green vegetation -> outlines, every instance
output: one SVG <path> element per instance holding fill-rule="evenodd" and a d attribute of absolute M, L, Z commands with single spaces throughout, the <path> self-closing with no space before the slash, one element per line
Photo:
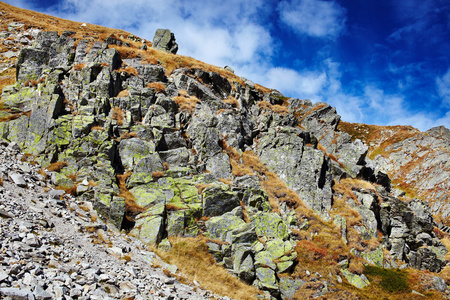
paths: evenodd
<path fill-rule="evenodd" d="M 371 281 L 379 281 L 380 285 L 384 291 L 392 293 L 399 292 L 406 292 L 411 290 L 411 289 L 408 283 L 408 276 L 406 272 L 402 270 L 396 269 L 387 269 L 379 267 L 373 266 L 365 266 L 365 273 L 370 280 Z"/>

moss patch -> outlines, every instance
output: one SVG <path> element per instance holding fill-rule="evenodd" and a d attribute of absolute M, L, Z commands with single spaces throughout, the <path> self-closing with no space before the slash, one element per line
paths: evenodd
<path fill-rule="evenodd" d="M 411 290 L 411 289 L 408 283 L 408 276 L 406 272 L 402 270 L 396 269 L 387 269 L 379 267 L 373 266 L 365 266 L 365 273 L 368 278 L 372 281 L 377 281 L 384 291 L 392 293 L 397 292 L 406 292 Z"/>

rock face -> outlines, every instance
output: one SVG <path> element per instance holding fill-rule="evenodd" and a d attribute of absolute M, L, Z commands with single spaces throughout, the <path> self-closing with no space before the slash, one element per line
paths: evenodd
<path fill-rule="evenodd" d="M 178 50 L 178 45 L 175 41 L 175 35 L 168 29 L 157 29 L 153 39 L 153 48 L 171 53 L 176 54 Z"/>
<path fill-rule="evenodd" d="M 316 296 L 322 296 L 342 277 L 325 274 L 312 278 L 288 277 L 300 268 L 301 255 L 308 255 L 301 246 L 304 241 L 314 255 L 325 256 L 326 250 L 311 247 L 314 241 L 326 239 L 318 235 L 321 226 L 338 227 L 338 243 L 359 243 L 360 249 L 369 240 L 384 234 L 384 240 L 377 249 L 342 254 L 336 264 L 344 266 L 342 271 L 335 271 L 362 288 L 369 283 L 364 275 L 352 273 L 345 268 L 345 261 L 356 256 L 378 266 L 396 266 L 395 258 L 413 267 L 438 272 L 445 266 L 446 249 L 434 232 L 435 223 L 429 209 L 419 200 L 401 201 L 392 194 L 389 177 L 372 161 L 365 157 L 369 148 L 360 140 L 352 140 L 349 134 L 337 130 L 340 119 L 334 108 L 326 104 L 285 97 L 275 91 L 263 93 L 249 80 L 230 80 L 221 73 L 192 68 L 180 68 L 167 75 L 164 66 L 149 64 L 140 58 L 122 58 L 117 50 L 101 42 L 75 41 L 68 33 L 60 35 L 56 32 L 40 32 L 31 47 L 22 49 L 17 64 L 17 84 L 3 88 L 2 100 L 8 122 L 0 122 L 0 137 L 9 145 L 30 155 L 42 166 L 62 166 L 48 175 L 55 187 L 76 195 L 76 201 L 93 206 L 89 211 L 143 242 L 171 247 L 166 238 L 204 236 L 208 238 L 208 248 L 215 261 L 245 282 L 262 290 L 268 297 L 291 299 L 301 287 L 316 284 L 322 286 Z M 158 30 L 152 46 L 175 54 L 178 47 L 169 30 Z M 351 189 L 352 196 L 338 205 L 347 205 L 338 215 L 336 202 L 350 191 L 335 189 L 335 185 L 346 180 L 365 180 L 369 186 Z M 20 188 L 30 184 L 18 174 L 10 173 L 10 179 Z M 120 291 L 136 290 L 140 283 L 124 281 L 119 285 Z M 316 225 L 306 234 L 310 223 L 320 219 L 321 225 Z M 288 194 L 294 194 L 299 200 L 284 201 Z M 72 297 L 79 297 L 84 292 L 74 288 Z M 275 177 L 287 185 L 282 188 L 278 181 L 270 182 Z M 38 243 L 30 236 L 30 247 Z M 358 217 L 356 222 L 345 208 Z M 388 257 L 383 254 L 383 248 L 390 252 Z M 0 290 L 4 294 L 18 291 Z M 124 249 L 109 250 L 120 253 Z"/>
<path fill-rule="evenodd" d="M 389 153 L 389 156 L 378 155 L 373 159 L 380 166 L 379 169 L 386 173 L 390 174 L 393 179 L 401 183 L 400 185 L 405 188 L 412 188 L 417 191 L 417 195 L 427 200 L 431 205 L 433 214 L 439 217 L 441 221 L 450 226 L 450 164 L 449 160 L 450 152 L 450 131 L 444 127 L 435 127 L 425 132 L 416 134 L 413 136 L 388 146 L 384 150 Z"/>

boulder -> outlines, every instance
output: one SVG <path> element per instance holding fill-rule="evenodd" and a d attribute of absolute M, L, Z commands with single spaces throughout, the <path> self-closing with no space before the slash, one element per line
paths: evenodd
<path fill-rule="evenodd" d="M 160 50 L 174 54 L 176 54 L 178 50 L 178 45 L 175 40 L 175 35 L 168 29 L 157 29 L 157 30 L 154 36 L 153 41 L 152 47 L 156 49 Z"/>
<path fill-rule="evenodd" d="M 202 194 L 203 196 L 203 214 L 206 216 L 218 216 L 224 213 L 229 212 L 240 205 L 239 199 L 237 193 L 232 191 L 229 185 L 225 184 L 219 184 L 217 183 L 212 185 L 205 188 Z"/>
<path fill-rule="evenodd" d="M 243 219 L 230 212 L 223 214 L 220 216 L 210 218 L 205 224 L 207 231 L 207 236 L 213 239 L 219 239 L 225 241 L 228 232 L 238 228 L 244 227 L 245 223 Z"/>

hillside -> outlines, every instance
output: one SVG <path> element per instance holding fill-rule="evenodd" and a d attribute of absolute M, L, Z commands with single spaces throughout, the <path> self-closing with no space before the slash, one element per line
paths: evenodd
<path fill-rule="evenodd" d="M 27 205 L 45 208 L 58 217 L 57 225 L 75 219 L 79 227 L 90 219 L 89 234 L 74 236 L 80 268 L 57 268 L 62 281 L 57 288 L 37 272 L 16 272 L 17 261 L 33 263 L 33 258 L 21 252 L 20 258 L 3 260 L 0 281 L 0 294 L 12 296 L 10 286 L 26 294 L 40 292 L 50 298 L 66 296 L 79 299 L 109 296 L 113 299 L 216 297 L 211 293 L 236 299 L 372 299 L 381 297 L 387 299 L 441 299 L 450 296 L 450 269 L 449 206 L 448 129 L 436 128 L 424 133 L 409 127 L 386 127 L 342 122 L 334 108 L 325 103 L 286 97 L 277 91 L 263 87 L 237 75 L 231 69 L 212 66 L 191 58 L 175 54 L 177 47 L 169 31 L 159 30 L 154 44 L 123 31 L 59 19 L 0 3 L 2 33 L 0 137 L 4 146 L 17 151 L 13 169 L 4 156 L 1 176 L 4 206 L 16 202 L 10 193 L 25 194 L 17 188 L 27 188 Z M 110 255 L 120 259 L 113 267 L 103 268 L 82 253 L 101 246 Z M 13 174 L 23 164 L 33 167 L 33 184 L 18 182 Z M 46 206 L 36 184 L 57 195 L 58 214 Z M 109 270 L 121 268 L 137 278 L 125 287 Z M 28 244 L 28 234 L 17 241 L 9 234 L 1 250 L 9 254 L 18 242 Z M 66 265 L 71 259 L 56 255 L 55 260 L 40 260 L 40 268 L 51 269 L 50 264 Z M 97 276 L 86 284 L 88 264 L 93 265 Z M 6 215 L 6 220 L 19 225 L 7 225 L 13 230 L 21 225 L 17 217 Z M 142 281 L 145 276 L 159 278 L 149 287 Z M 53 246 L 50 241 L 40 239 L 39 249 Z M 141 255 L 155 257 L 147 266 Z M 75 247 L 68 243 L 67 252 Z M 83 217 L 78 222 L 73 214 Z M 64 271 L 71 276 L 67 282 Z"/>

